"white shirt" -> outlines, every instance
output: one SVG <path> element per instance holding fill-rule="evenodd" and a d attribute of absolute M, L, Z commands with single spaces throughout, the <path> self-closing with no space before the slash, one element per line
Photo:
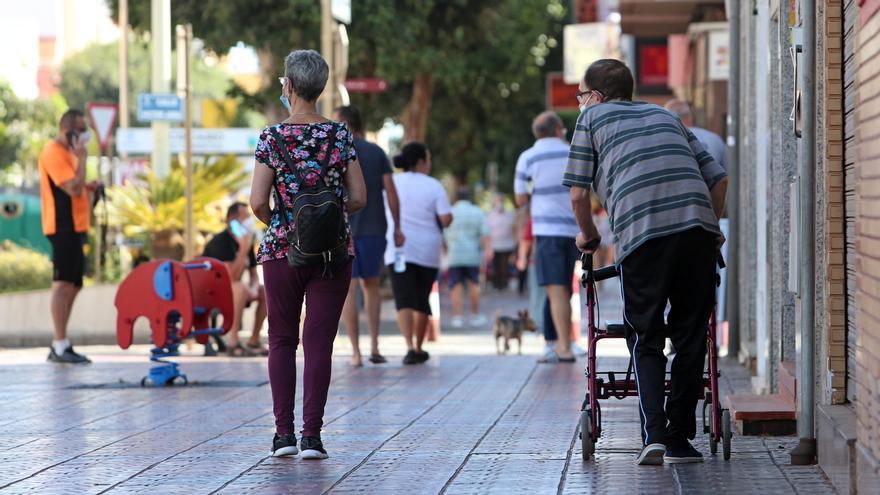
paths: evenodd
<path fill-rule="evenodd" d="M 442 239 L 442 233 L 437 217 L 451 213 L 451 207 L 445 190 L 440 182 L 434 178 L 424 174 L 415 172 L 405 172 L 393 175 L 393 179 L 400 203 L 401 230 L 406 238 L 404 249 L 406 262 L 430 268 L 439 268 Z M 388 214 L 387 246 L 385 256 L 386 265 L 394 264 L 395 248 L 393 236 L 395 224 Z M 390 208 L 386 208 L 386 212 L 390 212 Z"/>
<path fill-rule="evenodd" d="M 569 144 L 560 138 L 542 138 L 537 140 L 533 146 L 522 153 L 517 161 L 513 192 L 517 194 L 529 194 L 528 183 L 532 183 L 530 210 L 533 226 L 533 235 L 538 236 L 553 236 L 575 238 L 579 231 L 571 205 L 569 188 L 562 185 L 564 174 L 568 164 Z"/>
<path fill-rule="evenodd" d="M 513 213 L 506 210 L 500 211 L 496 209 L 492 209 L 487 216 L 487 221 L 489 225 L 491 238 L 491 244 L 493 251 L 498 252 L 514 251 L 517 246 L 517 241 L 514 236 L 515 217 Z"/>

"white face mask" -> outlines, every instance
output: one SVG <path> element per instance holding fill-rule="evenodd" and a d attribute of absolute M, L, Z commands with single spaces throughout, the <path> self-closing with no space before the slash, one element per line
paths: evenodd
<path fill-rule="evenodd" d="M 91 135 L 90 131 L 86 130 L 85 132 L 79 134 L 79 142 L 85 145 L 89 143 L 91 139 Z"/>

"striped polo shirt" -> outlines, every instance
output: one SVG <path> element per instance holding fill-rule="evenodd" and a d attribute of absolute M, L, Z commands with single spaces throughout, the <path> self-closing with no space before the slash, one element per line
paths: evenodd
<path fill-rule="evenodd" d="M 513 191 L 517 194 L 529 194 L 529 183 L 531 183 L 530 211 L 533 224 L 533 235 L 538 236 L 576 237 L 579 230 L 572 210 L 568 188 L 562 185 L 569 154 L 569 144 L 560 138 L 542 138 L 537 140 L 533 146 L 522 153 L 517 161 Z"/>
<path fill-rule="evenodd" d="M 727 174 L 676 116 L 659 106 L 642 102 L 615 101 L 590 106 L 579 116 L 573 137 L 563 184 L 567 186 L 592 187 L 608 212 L 615 243 L 617 264 L 648 240 L 669 235 L 699 226 L 710 232 L 721 234 L 710 200 L 709 190 Z"/>

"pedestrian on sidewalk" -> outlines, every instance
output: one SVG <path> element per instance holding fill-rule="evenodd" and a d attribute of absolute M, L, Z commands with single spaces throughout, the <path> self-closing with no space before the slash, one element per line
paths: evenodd
<path fill-rule="evenodd" d="M 233 322 L 227 337 L 228 354 L 232 357 L 268 356 L 268 349 L 261 344 L 260 333 L 267 314 L 266 310 L 264 289 L 257 274 L 257 261 L 254 252 L 254 236 L 250 213 L 245 203 L 235 202 L 228 208 L 226 216 L 227 228 L 212 237 L 205 247 L 203 256 L 217 259 L 225 264 L 232 282 L 233 304 Z M 246 344 L 242 345 L 239 338 L 244 310 L 252 304 L 256 304 L 251 334 Z M 247 283 L 243 280 L 247 272 Z"/>
<path fill-rule="evenodd" d="M 53 279 L 51 294 L 51 311 L 54 333 L 48 357 L 49 362 L 83 364 L 92 362 L 85 356 L 76 352 L 67 337 L 68 325 L 74 302 L 83 285 L 85 262 L 83 248 L 90 225 L 91 205 L 89 194 L 102 186 L 99 181 L 86 182 L 87 146 L 90 136 L 83 112 L 72 108 L 62 115 L 57 136 L 44 145 L 38 159 L 41 199 L 42 228 L 52 247 Z"/>
<path fill-rule="evenodd" d="M 449 267 L 448 276 L 448 285 L 450 289 L 453 315 L 451 323 L 454 328 L 464 327 L 463 305 L 464 291 L 468 290 L 471 313 L 469 323 L 470 327 L 479 328 L 487 323 L 486 317 L 480 313 L 480 268 L 487 263 L 492 252 L 488 226 L 484 212 L 472 202 L 472 191 L 466 186 L 461 186 L 456 193 L 456 202 L 452 208 L 452 215 L 454 219 L 444 233 Z"/>
<path fill-rule="evenodd" d="M 267 127 L 260 135 L 256 148 L 250 204 L 256 217 L 269 226 L 256 259 L 262 264 L 269 323 L 269 373 L 276 429 L 272 451 L 275 456 L 296 455 L 299 451 L 294 430 L 294 405 L 296 381 L 296 352 L 300 339 L 300 323 L 303 301 L 307 303 L 302 334 L 305 357 L 303 376 L 303 419 L 301 457 L 307 459 L 323 459 L 328 457 L 321 438 L 321 430 L 331 375 L 333 343 L 338 330 L 342 308 L 349 289 L 354 247 L 348 234 L 347 215 L 363 208 L 366 202 L 365 187 L 351 133 L 345 125 L 328 120 L 316 111 L 316 101 L 327 83 L 329 71 L 326 61 L 314 50 L 297 50 L 285 58 L 285 74 L 281 79 L 281 101 L 289 113 L 283 122 Z M 341 238 L 336 226 L 343 232 L 343 241 L 331 250 L 312 257 L 300 247 L 316 243 L 335 243 Z M 324 203 L 316 204 L 312 198 L 317 195 L 327 198 Z M 270 198 L 274 190 L 275 208 L 270 210 Z M 339 205 L 341 210 L 323 208 L 329 204 Z M 316 222 L 318 213 L 324 219 L 330 222 Z M 324 224 L 334 225 L 328 232 Z"/>
<path fill-rule="evenodd" d="M 494 195 L 492 208 L 487 217 L 491 237 L 492 255 L 492 285 L 497 290 L 506 290 L 509 283 L 511 257 L 517 249 L 516 230 L 516 219 L 514 213 L 506 208 L 504 193 Z"/>
<path fill-rule="evenodd" d="M 558 338 L 552 318 L 549 301 L 545 289 L 538 284 L 535 272 L 534 239 L 530 217 L 526 223 L 518 249 L 517 268 L 522 272 L 526 272 L 528 280 L 528 310 L 530 314 L 542 315 L 541 328 L 545 342 L 544 355 L 555 350 Z"/>
<path fill-rule="evenodd" d="M 717 221 L 724 208 L 727 174 L 676 116 L 659 106 L 632 100 L 634 82 L 631 72 L 621 61 L 606 59 L 592 63 L 580 83 L 578 97 L 581 111 L 573 137 L 564 184 L 570 187 L 571 203 L 580 227 L 576 245 L 582 252 L 592 252 L 599 237 L 592 215 L 590 187 L 609 211 L 621 281 L 627 339 L 633 359 L 639 402 L 643 447 L 636 461 L 640 464 L 702 462 L 702 454 L 689 443 L 696 433 L 695 409 L 701 394 L 706 347 L 707 323 L 714 304 L 714 276 L 717 251 L 724 241 Z M 663 351 L 666 336 L 670 337 L 677 352 L 672 364 L 671 388 L 664 411 L 666 358 Z M 668 303 L 672 307 L 664 323 L 664 311 Z"/>
<path fill-rule="evenodd" d="M 520 155 L 516 167 L 514 186 L 516 202 L 518 206 L 530 203 L 536 262 L 535 266 L 538 284 L 546 289 L 549 300 L 553 326 L 559 330 L 571 328 L 571 314 L 572 280 L 578 255 L 574 242 L 578 229 L 566 188 L 561 185 L 567 161 L 569 145 L 565 140 L 566 130 L 561 119 L 555 112 L 540 113 L 533 121 L 532 128 L 536 143 Z M 553 349 L 548 349 L 538 362 L 544 363 L 574 363 L 575 359 L 569 331 L 558 331 L 558 339 Z M 550 326 L 545 321 L 545 329 Z"/>
<path fill-rule="evenodd" d="M 394 222 L 393 243 L 398 249 L 404 245 L 405 238 L 399 227 L 399 217 L 400 213 L 398 196 L 392 177 L 393 173 L 387 156 L 379 146 L 364 139 L 361 115 L 356 107 L 345 106 L 336 109 L 335 120 L 346 123 L 354 138 L 354 144 L 366 184 L 367 204 L 363 210 L 349 217 L 355 252 L 352 271 L 352 280 L 343 310 L 342 321 L 354 351 L 350 363 L 356 367 L 362 366 L 362 358 L 359 343 L 359 316 L 357 298 L 358 285 L 362 290 L 371 346 L 369 360 L 373 365 L 388 362 L 379 352 L 378 342 L 382 300 L 379 291 L 379 278 L 383 263 L 386 246 L 385 234 L 388 229 L 383 191 L 387 199 L 388 209 Z"/>
<path fill-rule="evenodd" d="M 388 239 L 391 245 L 393 231 L 399 227 L 406 239 L 403 249 L 386 249 L 385 260 L 390 273 L 399 326 L 408 350 L 403 360 L 404 365 L 424 364 L 429 358 L 429 354 L 422 349 L 431 312 L 429 299 L 433 285 L 437 279 L 441 253 L 442 229 L 450 225 L 453 218 L 448 198 L 442 184 L 431 176 L 431 155 L 424 143 L 412 142 L 405 145 L 394 159 L 394 165 L 404 171 L 393 176 L 394 184 L 398 192 L 400 204 L 400 221 L 389 228 Z"/>

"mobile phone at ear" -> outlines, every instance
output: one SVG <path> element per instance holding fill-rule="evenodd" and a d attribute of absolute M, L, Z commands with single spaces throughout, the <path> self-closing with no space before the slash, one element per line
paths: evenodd
<path fill-rule="evenodd" d="M 70 148 L 74 148 L 74 137 L 76 136 L 76 132 L 74 131 L 68 131 L 66 134 L 67 141 Z"/>

